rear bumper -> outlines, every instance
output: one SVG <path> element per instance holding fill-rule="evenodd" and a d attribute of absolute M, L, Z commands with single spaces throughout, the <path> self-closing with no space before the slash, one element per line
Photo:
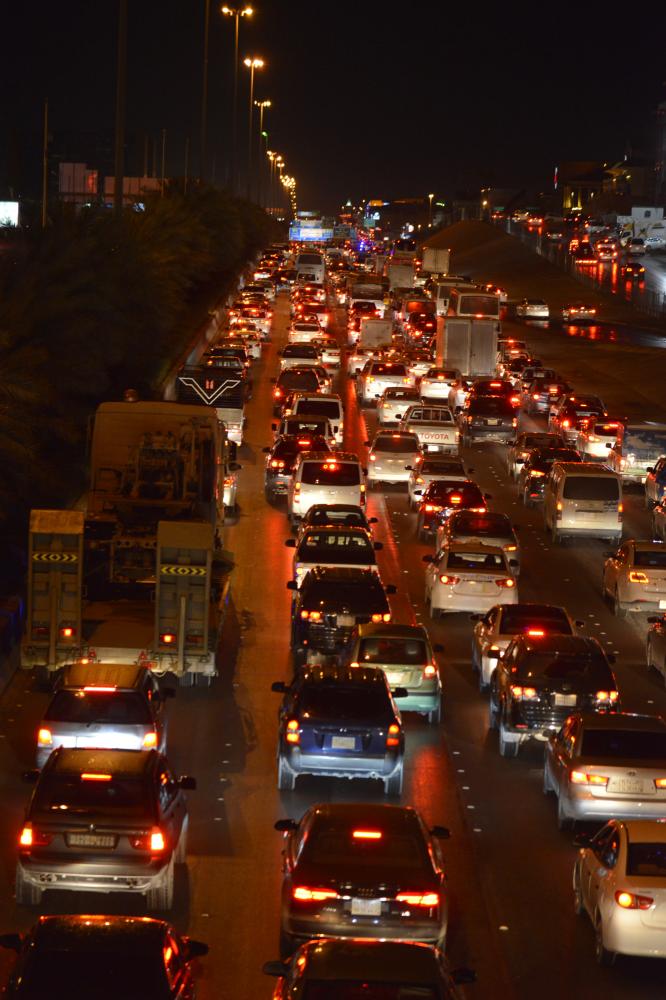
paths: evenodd
<path fill-rule="evenodd" d="M 441 591 L 438 595 L 437 590 L 433 590 L 432 599 L 432 607 L 446 613 L 457 613 L 464 612 L 485 614 L 494 606 L 500 604 L 518 604 L 517 588 L 515 587 L 504 595 L 452 595 L 447 601 Z"/>
<path fill-rule="evenodd" d="M 60 863 L 50 863 L 39 861 L 27 861 L 20 859 L 17 866 L 25 882 L 45 890 L 49 889 L 104 892 L 134 892 L 143 894 L 164 884 L 168 876 L 169 859 L 157 868 L 146 865 L 127 866 L 88 862 L 69 862 L 64 860 Z"/>
<path fill-rule="evenodd" d="M 296 747 L 286 754 L 282 754 L 282 758 L 296 775 L 327 775 L 332 777 L 386 779 L 396 773 L 402 765 L 403 758 L 402 754 L 387 754 L 381 757 L 369 756 L 355 756 L 337 755 L 331 751 L 320 754 L 304 753 Z"/>
<path fill-rule="evenodd" d="M 361 938 L 416 941 L 431 944 L 443 944 L 446 934 L 446 921 L 415 921 L 397 918 L 385 921 L 380 918 L 354 917 L 345 914 L 337 919 L 321 913 L 316 913 L 309 917 L 305 917 L 288 914 L 285 921 L 286 932 L 303 941 L 324 937 L 345 938 Z"/>
<path fill-rule="evenodd" d="M 600 798 L 584 792 L 577 792 L 574 794 L 565 796 L 567 814 L 573 819 L 581 821 L 608 820 L 615 817 L 626 819 L 660 819 L 666 816 L 666 804 L 665 800 L 656 801 L 651 795 L 640 799 L 635 799 L 624 796 Z"/>

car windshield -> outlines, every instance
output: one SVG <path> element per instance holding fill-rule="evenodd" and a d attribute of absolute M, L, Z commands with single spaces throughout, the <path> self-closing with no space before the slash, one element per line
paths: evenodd
<path fill-rule="evenodd" d="M 512 635 L 526 633 L 532 630 L 539 630 L 543 632 L 570 635 L 572 630 L 568 617 L 563 609 L 555 607 L 525 607 L 504 605 L 501 611 L 501 616 L 498 628 L 500 634 Z"/>
<path fill-rule="evenodd" d="M 666 760 L 666 730 L 662 729 L 653 731 L 622 729 L 584 729 L 581 751 L 581 755 L 587 757 L 598 757 L 605 761 L 616 759 L 647 760 Z"/>
<path fill-rule="evenodd" d="M 630 843 L 628 845 L 626 872 L 629 876 L 666 878 L 666 843 L 660 842 Z"/>
<path fill-rule="evenodd" d="M 361 484 L 361 473 L 359 465 L 353 462 L 338 462 L 333 457 L 331 461 L 306 461 L 303 466 L 301 481 L 304 485 L 327 486 L 356 486 Z"/>
<path fill-rule="evenodd" d="M 391 636 L 373 636 L 361 640 L 359 651 L 359 662 L 363 664 L 385 664 L 420 665 L 429 662 L 426 644 L 423 639 L 417 638 L 416 639 Z"/>
<path fill-rule="evenodd" d="M 61 690 L 55 694 L 45 714 L 45 720 L 86 725 L 97 723 L 101 724 L 132 725 L 145 725 L 150 723 L 151 719 L 147 702 L 138 692 L 108 691 Z"/>
<path fill-rule="evenodd" d="M 511 523 L 506 515 L 496 514 L 485 514 L 481 515 L 466 511 L 456 515 L 451 527 L 454 533 L 460 535 L 472 535 L 476 537 L 488 537 L 508 539 L 513 537 L 513 529 Z"/>
<path fill-rule="evenodd" d="M 587 476 L 567 475 L 564 482 L 563 497 L 570 500 L 591 501 L 619 501 L 620 487 L 618 480 L 613 476 Z"/>
<path fill-rule="evenodd" d="M 102 812 L 112 814 L 119 812 L 126 816 L 144 816 L 150 812 L 151 806 L 143 780 L 127 776 L 111 776 L 110 780 L 93 778 L 85 780 L 79 773 L 50 773 L 38 783 L 33 802 L 33 808 L 39 811 L 72 815 Z"/>
<path fill-rule="evenodd" d="M 501 553 L 477 551 L 472 552 L 466 551 L 454 551 L 449 553 L 446 565 L 447 570 L 454 569 L 468 571 L 493 572 L 502 571 L 506 572 L 505 560 Z"/>
<path fill-rule="evenodd" d="M 376 438 L 373 447 L 373 451 L 400 454 L 411 454 L 418 450 L 418 439 L 416 436 L 396 435 L 381 435 Z"/>
<path fill-rule="evenodd" d="M 382 723 L 393 718 L 394 714 L 385 685 L 377 682 L 348 684 L 332 681 L 328 683 L 324 681 L 311 684 L 304 683 L 297 698 L 301 718 L 306 719 L 311 723 L 354 719 L 372 721 Z"/>
<path fill-rule="evenodd" d="M 306 982 L 302 1000 L 440 1000 L 442 995 L 437 985 L 411 984 L 407 981 L 389 982 L 370 980 L 347 980 L 328 979 L 324 980 L 310 980 Z"/>
<path fill-rule="evenodd" d="M 615 688 L 615 682 L 609 666 L 601 653 L 591 654 L 586 652 L 576 653 L 559 652 L 555 650 L 540 650 L 532 649 L 519 659 L 515 667 L 516 673 L 521 679 L 534 678 L 543 678 L 549 680 L 580 680 L 587 684 L 606 690 Z"/>
<path fill-rule="evenodd" d="M 309 399 L 301 401 L 299 400 L 296 406 L 297 414 L 299 408 L 309 414 L 324 416 L 337 421 L 340 417 L 340 403 L 336 400 L 328 400 L 321 398 L 316 399 Z"/>
<path fill-rule="evenodd" d="M 160 956 L 134 949 L 125 953 L 118 947 L 111 950 L 112 938 L 107 948 L 97 948 L 89 942 L 86 947 L 50 949 L 37 947 L 29 952 L 29 958 L 22 970 L 20 990 L 16 995 L 27 1000 L 43 1000 L 47 997 L 55 999 L 75 996 L 80 991 L 75 985 L 85 983 L 85 1000 L 146 1000 L 168 1000 L 170 994 L 166 980 L 164 966 Z"/>

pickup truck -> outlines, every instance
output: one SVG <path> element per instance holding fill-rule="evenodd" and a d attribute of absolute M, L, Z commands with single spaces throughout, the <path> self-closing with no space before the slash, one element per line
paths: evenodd
<path fill-rule="evenodd" d="M 400 431 L 411 432 L 417 435 L 421 447 L 425 453 L 439 453 L 458 454 L 460 437 L 457 425 L 450 409 L 446 406 L 441 406 L 417 404 L 409 407 L 403 416 L 398 427 Z"/>

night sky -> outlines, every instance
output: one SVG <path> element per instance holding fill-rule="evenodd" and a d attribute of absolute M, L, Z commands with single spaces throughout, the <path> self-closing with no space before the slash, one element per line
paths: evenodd
<path fill-rule="evenodd" d="M 550 8 L 543 24 L 535 20 L 535 4 L 500 3 L 487 15 L 479 5 L 419 4 L 258 0 L 255 16 L 241 25 L 240 55 L 262 55 L 268 66 L 256 75 L 255 97 L 274 101 L 267 118 L 271 147 L 281 152 L 298 182 L 299 206 L 332 209 L 346 199 L 446 194 L 487 185 L 546 189 L 555 164 L 566 160 L 619 159 L 628 147 L 636 154 L 654 155 L 654 107 L 666 97 L 664 51 L 666 4 L 648 2 L 628 9 L 624 23 L 610 7 L 563 2 Z M 116 0 L 27 0 L 6 5 L 3 11 L 0 120 L 0 197 L 9 180 L 27 194 L 39 175 L 42 101 L 49 96 L 54 145 L 63 134 L 98 133 L 109 148 L 114 126 Z M 204 0 L 129 0 L 128 108 L 128 174 L 142 171 L 145 133 L 155 139 L 167 128 L 167 173 L 182 173 L 186 135 L 191 137 L 193 170 L 198 162 Z M 211 3 L 208 173 L 223 182 L 229 163 L 233 43 L 232 22 Z M 240 147 L 245 152 L 248 109 L 248 71 L 241 66 L 239 94 Z"/>

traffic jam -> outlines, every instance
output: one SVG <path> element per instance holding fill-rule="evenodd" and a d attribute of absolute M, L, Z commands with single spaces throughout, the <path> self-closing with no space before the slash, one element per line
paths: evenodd
<path fill-rule="evenodd" d="M 200 447 L 180 432 L 140 439 L 145 470 L 130 497 L 180 505 L 174 518 L 189 516 L 178 488 L 213 453 L 223 549 L 233 551 L 249 498 L 248 455 L 259 468 L 271 530 L 253 513 L 256 546 L 271 545 L 285 595 L 273 677 L 264 671 L 252 680 L 272 692 L 275 771 L 267 779 L 279 792 L 280 893 L 265 905 L 277 914 L 274 954 L 256 956 L 275 998 L 335 1000 L 501 996 L 465 941 L 480 903 L 452 867 L 457 838 L 470 841 L 478 885 L 496 863 L 491 816 L 517 826 L 543 793 L 548 808 L 529 827 L 555 843 L 553 872 L 531 872 L 559 901 L 574 916 L 579 959 L 594 983 L 595 967 L 666 957 L 666 723 L 660 713 L 666 662 L 666 424 L 628 419 L 570 373 L 543 364 L 530 346 L 530 317 L 543 318 L 526 299 L 507 321 L 507 292 L 450 272 L 449 254 L 397 239 L 388 253 L 275 243 L 241 282 L 220 333 L 197 364 L 182 368 L 174 407 L 215 415 L 223 434 Z M 138 951 L 137 977 L 161 986 L 151 997 L 192 997 L 209 946 L 174 929 L 168 912 L 178 905 L 178 872 L 193 861 L 187 844 L 196 779 L 169 764 L 168 733 L 184 688 L 212 685 L 201 641 L 177 615 L 157 631 L 166 656 L 184 672 L 136 658 L 90 658 L 61 669 L 41 712 L 24 821 L 17 834 L 16 901 L 36 914 L 52 890 L 132 895 L 165 920 L 123 917 Z M 105 947 L 105 916 L 46 916 L 25 936 L 3 935 L 0 945 L 20 953 L 9 996 L 46 996 L 59 935 L 86 976 Z M 169 585 L 194 587 L 207 571 L 188 571 L 178 554 L 197 546 L 159 524 L 158 560 Z M 527 840 L 519 836 L 497 868 L 496 896 L 515 867 Z M 428 783 L 447 785 L 438 816 L 428 806 Z M 247 615 L 260 614 L 267 600 L 257 580 Z M 281 678 L 278 649 L 289 644 L 290 670 Z M 468 799 L 477 773 L 483 801 Z"/>

